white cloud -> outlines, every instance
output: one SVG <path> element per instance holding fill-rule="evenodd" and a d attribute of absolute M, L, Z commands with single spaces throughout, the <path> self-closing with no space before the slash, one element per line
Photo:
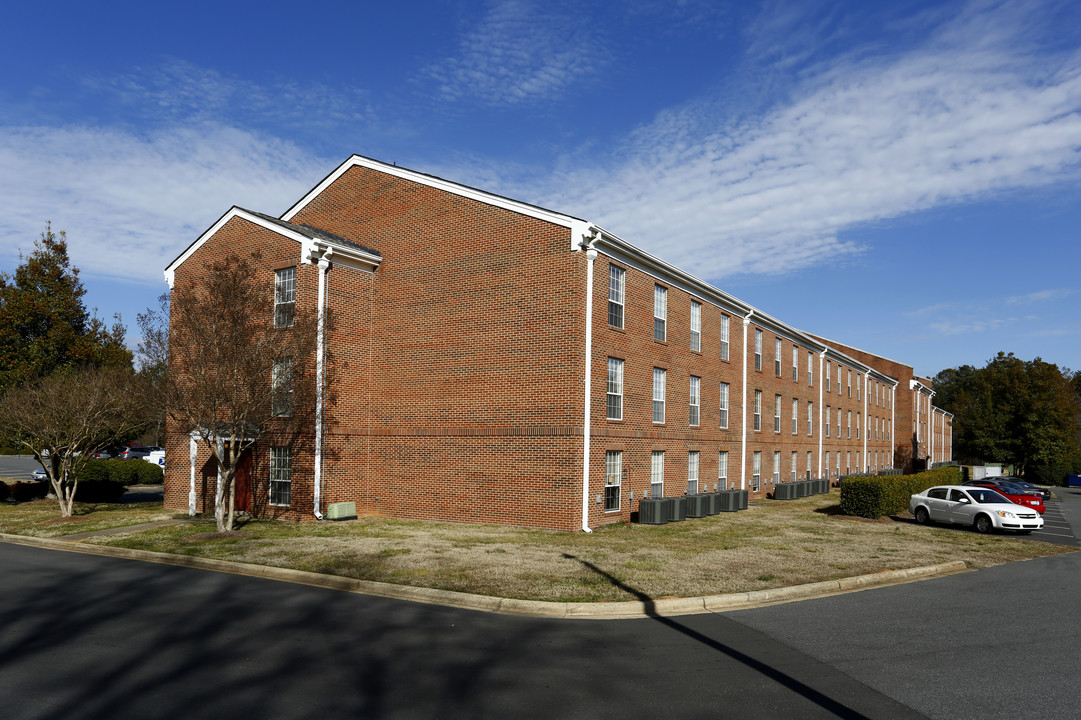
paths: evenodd
<path fill-rule="evenodd" d="M 219 125 L 209 124 L 168 130 L 141 137 L 123 131 L 81 127 L 0 128 L 0 193 L 5 199 L 6 212 L 0 219 L 0 261 L 13 269 L 17 250 L 28 252 L 49 219 L 56 231 L 67 229 L 71 261 L 84 272 L 161 284 L 163 268 L 234 203 L 270 213 L 280 213 L 325 175 L 332 161 L 310 157 L 287 142 Z"/>
<path fill-rule="evenodd" d="M 1039 291 L 1023 295 L 1010 297 L 1006 299 L 1006 303 L 1010 305 L 1040 303 L 1061 300 L 1066 298 L 1073 294 L 1073 290 L 1066 288 L 1059 288 Z"/>
<path fill-rule="evenodd" d="M 492 106 L 511 106 L 541 102 L 564 95 L 570 87 L 592 77 L 605 58 L 597 30 L 586 16 L 552 3 L 540 3 L 529 0 L 502 0 L 491 5 L 479 23 L 464 35 L 454 56 L 429 65 L 424 72 L 425 77 L 436 84 L 438 97 L 446 102 L 475 101 Z"/>
<path fill-rule="evenodd" d="M 1007 191 L 1077 179 L 1081 157 L 1081 54 L 1035 53 L 1026 16 L 1019 8 L 976 8 L 965 11 L 920 45 L 900 54 L 844 58 L 802 81 L 790 100 L 759 117 L 731 122 L 722 101 L 703 100 L 659 115 L 653 124 L 639 130 L 605 162 L 579 156 L 577 170 L 560 174 L 532 188 L 529 196 L 553 207 L 600 222 L 614 232 L 705 278 L 717 279 L 734 273 L 777 273 L 817 264 L 861 249 L 840 236 L 845 230 L 943 205 L 988 198 Z"/>

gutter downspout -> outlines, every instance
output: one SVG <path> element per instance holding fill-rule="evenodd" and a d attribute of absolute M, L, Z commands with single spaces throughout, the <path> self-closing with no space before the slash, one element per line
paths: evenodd
<path fill-rule="evenodd" d="M 314 464 L 314 502 L 313 515 L 320 520 L 324 519 L 321 509 L 322 502 L 323 462 L 323 426 L 324 400 L 323 396 L 325 337 L 325 310 L 327 291 L 327 274 L 331 265 L 330 258 L 333 252 L 329 247 L 323 253 L 318 262 L 319 275 L 317 307 L 316 390 L 316 402 Z"/>
<path fill-rule="evenodd" d="M 868 404 L 869 374 L 863 373 L 862 390 L 863 410 L 861 424 L 864 426 L 861 428 L 863 443 L 863 452 L 861 472 L 867 472 L 867 468 L 870 466 L 867 449 L 868 445 L 869 418 L 868 415 Z"/>
<path fill-rule="evenodd" d="M 819 391 L 818 414 L 818 447 L 817 470 L 817 477 L 822 478 L 824 438 L 824 427 L 822 422 L 824 410 L 824 362 L 826 350 L 819 352 Z M 828 417 L 825 421 L 829 422 Z M 828 467 L 826 470 L 828 476 Z"/>
<path fill-rule="evenodd" d="M 582 493 L 582 508 L 581 529 L 587 533 L 593 532 L 589 526 L 589 475 L 591 420 L 592 333 L 593 293 L 594 265 L 598 253 L 594 245 L 597 238 L 595 228 L 591 236 L 583 239 L 581 246 L 586 252 L 587 261 L 586 299 L 585 352 L 585 362 L 583 446 Z"/>
<path fill-rule="evenodd" d="M 188 515 L 192 517 L 196 515 L 196 495 L 195 472 L 197 457 L 197 442 L 193 433 L 189 441 L 190 479 L 190 485 L 188 499 Z"/>
<path fill-rule="evenodd" d="M 896 451 L 895 436 L 896 394 L 896 384 L 890 388 L 890 404 L 891 412 L 890 435 L 890 469 L 896 469 L 895 455 Z"/>
<path fill-rule="evenodd" d="M 748 350 L 747 345 L 749 324 L 754 313 L 752 311 L 742 318 L 743 322 L 742 350 L 743 354 L 742 375 L 741 426 L 741 466 L 740 489 L 746 490 L 747 429 L 747 378 L 748 374 L 747 367 Z"/>

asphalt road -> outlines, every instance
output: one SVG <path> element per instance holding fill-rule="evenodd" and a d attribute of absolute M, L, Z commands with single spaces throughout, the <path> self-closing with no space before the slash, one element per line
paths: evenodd
<path fill-rule="evenodd" d="M 12 456 L 0 455 L 0 477 L 4 477 L 13 478 L 19 480 L 32 480 L 31 473 L 42 466 L 30 455 L 20 455 Z"/>

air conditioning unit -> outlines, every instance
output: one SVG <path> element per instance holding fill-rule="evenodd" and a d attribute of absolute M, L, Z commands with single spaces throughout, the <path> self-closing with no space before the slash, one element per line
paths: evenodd
<path fill-rule="evenodd" d="M 662 498 L 644 498 L 639 501 L 639 523 L 643 524 L 658 525 L 664 524 L 668 522 L 668 511 L 666 499 Z"/>
<path fill-rule="evenodd" d="M 706 493 L 707 501 L 707 515 L 717 515 L 720 511 L 720 501 L 721 503 L 719 492 Z"/>
<path fill-rule="evenodd" d="M 794 483 L 790 482 L 778 484 L 774 489 L 774 499 L 779 500 L 790 500 L 798 498 L 798 488 L 799 482 Z"/>
<path fill-rule="evenodd" d="M 734 512 L 740 509 L 740 490 L 731 489 L 718 492 L 718 498 L 720 503 L 719 508 L 721 512 Z"/>
<path fill-rule="evenodd" d="M 669 498 L 663 498 L 667 505 L 668 511 L 668 522 L 674 522 L 683 521 L 686 517 L 686 500 L 682 497 L 673 497 Z"/>
<path fill-rule="evenodd" d="M 686 501 L 687 510 L 685 516 L 693 518 L 700 518 L 707 515 L 707 505 L 708 501 L 705 494 L 699 494 L 697 493 L 684 496 Z"/>
<path fill-rule="evenodd" d="M 739 494 L 739 510 L 744 510 L 748 508 L 748 491 L 745 489 L 741 489 L 737 491 Z"/>
<path fill-rule="evenodd" d="M 355 519 L 357 518 L 356 502 L 340 502 L 329 504 L 325 515 L 326 519 L 335 521 Z"/>

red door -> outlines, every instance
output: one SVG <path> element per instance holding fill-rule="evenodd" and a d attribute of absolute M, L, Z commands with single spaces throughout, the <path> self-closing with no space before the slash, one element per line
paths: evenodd
<path fill-rule="evenodd" d="M 252 491 L 251 482 L 252 460 L 252 449 L 248 448 L 242 452 L 237 462 L 234 479 L 235 487 L 235 509 L 239 511 L 252 512 Z"/>

